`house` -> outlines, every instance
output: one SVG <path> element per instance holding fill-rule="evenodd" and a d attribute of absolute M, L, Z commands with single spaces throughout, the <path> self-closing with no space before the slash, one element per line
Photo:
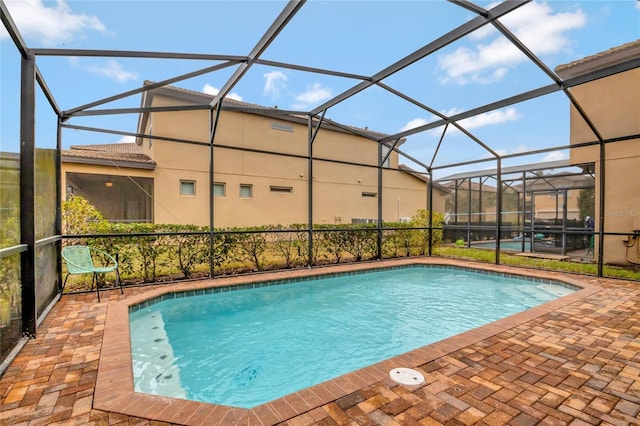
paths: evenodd
<path fill-rule="evenodd" d="M 611 264 L 640 264 L 640 166 L 640 67 L 624 68 L 618 73 L 573 87 L 571 93 L 591 122 L 591 126 L 584 120 L 579 110 L 572 104 L 570 111 L 570 142 L 572 146 L 570 160 L 573 164 L 591 162 L 595 163 L 595 205 L 597 210 L 595 214 L 596 233 L 601 229 L 601 220 L 605 232 L 618 235 L 606 235 L 604 239 L 603 262 Z M 640 58 L 640 39 L 556 68 L 556 72 L 564 79 L 578 78 L 586 73 L 593 72 L 609 67 L 620 66 Z M 602 174 L 606 175 L 606 185 L 602 186 L 600 178 Z M 601 196 L 604 196 L 604 210 L 600 210 Z M 596 255 L 599 245 L 598 240 L 595 245 Z M 592 126 L 600 135 L 594 133 Z"/>
<path fill-rule="evenodd" d="M 364 129 L 349 128 L 324 120 L 313 143 L 309 144 L 309 131 L 307 117 L 283 113 L 275 109 L 229 100 L 224 101 L 215 134 L 213 151 L 209 145 L 212 111 L 188 107 L 209 104 L 214 97 L 206 94 L 173 87 L 161 87 L 144 92 L 141 102 L 143 108 L 168 107 L 187 107 L 183 110 L 143 112 L 139 118 L 138 137 L 135 143 L 85 146 L 74 146 L 62 153 L 62 186 L 67 194 L 83 195 L 110 220 L 203 225 L 209 225 L 210 190 L 213 194 L 213 218 L 215 227 L 303 224 L 309 222 L 309 171 L 312 170 L 313 222 L 331 224 L 377 222 L 379 196 L 378 178 L 379 150 L 375 139 L 385 135 Z M 427 206 L 427 176 L 400 164 L 397 152 L 392 150 L 382 169 L 382 219 L 389 222 L 405 220 Z M 434 211 L 443 212 L 446 189 L 434 183 L 433 199 Z M 389 154 L 389 147 L 383 146 L 383 155 Z M 209 179 L 212 160 L 213 182 Z M 313 154 L 311 165 L 308 159 L 311 149 Z"/>

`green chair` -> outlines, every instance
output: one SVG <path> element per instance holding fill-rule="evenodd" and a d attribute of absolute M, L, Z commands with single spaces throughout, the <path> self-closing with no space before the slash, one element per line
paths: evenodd
<path fill-rule="evenodd" d="M 116 284 L 119 285 L 122 294 L 124 294 L 120 277 L 117 260 L 109 254 L 100 250 L 81 245 L 65 246 L 62 251 L 62 255 L 67 265 L 67 273 L 62 287 L 63 289 L 70 274 L 92 274 L 92 290 L 95 282 L 98 301 L 100 301 L 99 287 L 97 274 L 105 274 L 109 272 L 115 271 L 116 275 Z M 109 266 L 99 267 L 94 265 L 93 258 L 93 254 L 102 256 L 109 260 Z"/>

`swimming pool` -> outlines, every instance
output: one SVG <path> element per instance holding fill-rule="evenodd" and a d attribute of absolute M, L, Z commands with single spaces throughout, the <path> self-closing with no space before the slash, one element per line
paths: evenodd
<path fill-rule="evenodd" d="M 500 250 L 508 250 L 522 252 L 522 241 L 514 239 L 515 240 L 501 240 L 500 245 Z M 534 244 L 534 251 L 548 251 L 554 248 L 554 242 L 550 240 L 536 240 Z M 496 246 L 495 241 L 491 241 L 487 242 L 476 242 L 471 245 L 472 248 L 489 248 L 495 250 Z M 531 252 L 531 244 L 530 240 L 525 240 L 524 245 L 524 252 Z"/>
<path fill-rule="evenodd" d="M 522 251 L 522 241 L 518 241 L 508 240 L 506 241 L 504 240 L 500 242 L 500 249 L 505 250 Z M 495 240 L 491 242 L 486 242 L 472 243 L 472 248 L 488 248 L 495 249 L 496 245 Z M 527 240 L 524 244 L 524 251 L 531 251 L 531 243 Z"/>
<path fill-rule="evenodd" d="M 130 315 L 132 352 L 136 391 L 243 407 L 251 407 L 323 381 L 523 310 L 568 293 L 573 290 L 546 282 L 502 277 L 461 269 L 414 266 L 297 282 L 293 285 L 250 284 L 269 287 L 188 296 L 178 293 L 134 307 Z M 491 289 L 491 293 L 481 294 L 479 289 Z M 445 300 L 437 299 L 436 295 L 446 296 Z M 187 325 L 178 325 L 184 319 Z"/>

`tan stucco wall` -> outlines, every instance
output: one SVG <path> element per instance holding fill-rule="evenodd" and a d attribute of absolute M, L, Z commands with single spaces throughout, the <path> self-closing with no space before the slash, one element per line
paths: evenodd
<path fill-rule="evenodd" d="M 237 147 L 305 156 L 309 153 L 307 124 L 300 124 L 252 114 L 223 111 L 216 131 L 214 157 L 214 181 L 225 184 L 226 196 L 214 198 L 214 221 L 216 227 L 303 223 L 308 222 L 308 163 L 307 159 L 228 149 L 224 146 Z M 154 213 L 156 223 L 186 223 L 208 225 L 208 191 L 209 147 L 153 140 L 150 147 L 147 139 L 142 142 L 144 151 L 158 164 L 154 173 L 155 185 Z M 353 218 L 377 219 L 378 197 L 363 197 L 362 192 L 377 193 L 378 169 L 316 160 L 313 163 L 313 219 L 315 223 L 350 223 Z M 400 217 L 412 217 L 420 208 L 426 208 L 426 182 L 403 172 L 385 170 L 383 174 L 383 221 L 396 221 Z M 364 138 L 323 128 L 318 133 L 313 145 L 314 158 L 326 158 L 353 163 L 376 164 L 378 156 L 377 143 Z M 204 142 L 208 140 L 209 113 L 205 111 L 152 113 L 146 130 L 156 135 Z M 196 181 L 196 196 L 179 195 L 180 179 Z M 239 198 L 240 184 L 252 184 L 254 196 L 250 199 Z M 434 210 L 442 212 L 444 208 L 444 199 L 434 190 Z M 154 95 L 153 106 L 172 104 L 172 99 Z M 292 193 L 277 193 L 270 190 L 271 186 L 292 187 Z M 272 123 L 289 126 L 292 131 L 272 129 Z M 397 153 L 391 153 L 390 167 L 398 167 Z"/>
<path fill-rule="evenodd" d="M 540 219 L 555 219 L 556 217 L 561 220 L 562 218 L 563 203 L 562 194 L 559 194 L 557 200 L 555 194 L 538 193 L 535 198 L 535 218 Z M 579 216 L 578 195 L 580 190 L 576 189 L 569 189 L 567 192 L 567 197 L 566 201 L 567 207 L 567 219 L 572 220 L 580 219 Z"/>
<path fill-rule="evenodd" d="M 604 139 L 611 139 L 640 133 L 640 68 L 597 80 L 574 88 L 572 92 Z M 598 217 L 601 212 L 604 216 L 604 232 L 627 233 L 640 228 L 640 139 L 605 144 L 605 211 L 596 213 L 596 228 L 599 229 Z M 600 204 L 600 146 L 576 149 L 571 151 L 571 162 L 578 163 L 592 161 L 596 163 L 596 209 Z M 624 236 L 607 236 L 604 241 L 604 262 L 616 264 L 628 263 L 625 257 Z M 571 107 L 571 144 L 597 140 L 575 109 Z"/>

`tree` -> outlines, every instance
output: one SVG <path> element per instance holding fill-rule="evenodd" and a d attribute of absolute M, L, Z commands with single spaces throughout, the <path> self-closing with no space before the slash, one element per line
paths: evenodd
<path fill-rule="evenodd" d="M 72 235 L 79 235 L 95 233 L 96 229 L 107 222 L 99 211 L 83 197 L 79 196 L 72 196 L 62 204 L 62 226 L 63 234 Z"/>
<path fill-rule="evenodd" d="M 588 216 L 593 217 L 595 216 L 595 188 L 589 188 L 585 189 L 580 189 L 577 200 L 579 209 L 580 219 L 583 220 Z"/>
<path fill-rule="evenodd" d="M 441 229 L 432 229 L 432 244 L 437 245 L 442 241 L 443 233 L 442 227 L 444 222 L 442 214 L 434 212 L 432 213 L 424 209 L 419 209 L 411 219 L 410 225 L 418 228 L 429 228 L 429 216 L 432 215 L 432 227 Z M 414 230 L 412 233 L 412 240 L 409 245 L 417 248 L 420 255 L 426 254 L 429 242 L 429 233 L 428 229 L 422 230 Z"/>

